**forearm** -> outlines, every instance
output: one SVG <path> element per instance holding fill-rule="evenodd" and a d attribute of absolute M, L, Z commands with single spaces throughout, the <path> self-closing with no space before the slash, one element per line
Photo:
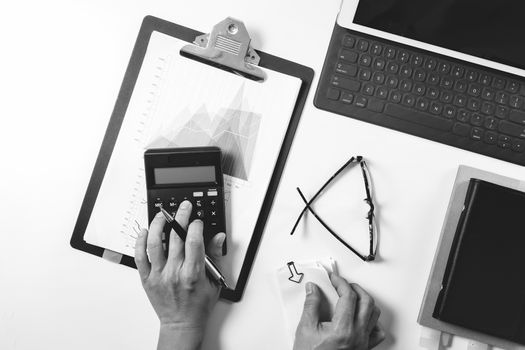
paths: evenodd
<path fill-rule="evenodd" d="M 158 345 L 157 350 L 198 350 L 200 348 L 204 334 L 204 331 L 200 329 L 183 329 L 176 325 L 161 325 L 160 327 Z"/>

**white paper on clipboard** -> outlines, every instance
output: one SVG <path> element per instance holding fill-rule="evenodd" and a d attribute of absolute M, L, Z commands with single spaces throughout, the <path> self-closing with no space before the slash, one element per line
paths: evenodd
<path fill-rule="evenodd" d="M 154 31 L 151 37 L 137 81 L 93 210 L 84 236 L 85 242 L 134 257 L 134 245 L 139 227 L 147 227 L 147 213 L 143 153 L 148 148 L 216 145 L 233 156 L 236 161 L 223 168 L 225 175 L 226 219 L 228 240 L 228 254 L 225 258 L 225 273 L 229 283 L 235 286 L 286 132 L 298 95 L 301 84 L 301 79 L 265 69 L 266 79 L 262 84 L 181 56 L 179 52 L 185 41 Z"/>

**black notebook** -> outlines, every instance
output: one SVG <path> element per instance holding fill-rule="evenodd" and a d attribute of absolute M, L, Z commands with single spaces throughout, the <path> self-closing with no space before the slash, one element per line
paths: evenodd
<path fill-rule="evenodd" d="M 462 214 L 457 229 L 445 272 L 440 293 L 434 311 L 433 316 L 439 320 L 523 344 L 525 344 L 525 193 L 477 179 L 471 179 L 469 185 Z"/>

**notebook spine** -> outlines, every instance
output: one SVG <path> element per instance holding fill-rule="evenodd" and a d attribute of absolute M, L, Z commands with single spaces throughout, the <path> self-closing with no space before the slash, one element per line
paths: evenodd
<path fill-rule="evenodd" d="M 477 179 L 471 179 L 467 191 L 462 212 L 458 223 L 448 259 L 440 291 L 436 303 L 433 315 L 434 318 L 440 319 L 443 311 L 448 292 L 448 286 L 449 286 L 453 276 L 461 245 L 463 240 L 467 222 L 472 205 L 476 196 L 479 180 Z"/>

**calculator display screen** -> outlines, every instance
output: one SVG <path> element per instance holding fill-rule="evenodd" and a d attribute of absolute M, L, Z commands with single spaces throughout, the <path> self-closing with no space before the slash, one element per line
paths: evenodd
<path fill-rule="evenodd" d="M 214 166 L 193 166 L 191 167 L 179 167 L 157 168 L 154 169 L 154 180 L 157 185 L 180 184 L 189 183 L 216 182 L 216 171 Z"/>
<path fill-rule="evenodd" d="M 520 68 L 525 69 L 525 47 L 523 43 L 523 33 L 525 33 L 525 22 L 523 18 L 525 11 L 525 0 L 500 0 L 496 1 L 474 0 L 360 0 L 354 19 L 354 23 L 446 48 Z"/>

